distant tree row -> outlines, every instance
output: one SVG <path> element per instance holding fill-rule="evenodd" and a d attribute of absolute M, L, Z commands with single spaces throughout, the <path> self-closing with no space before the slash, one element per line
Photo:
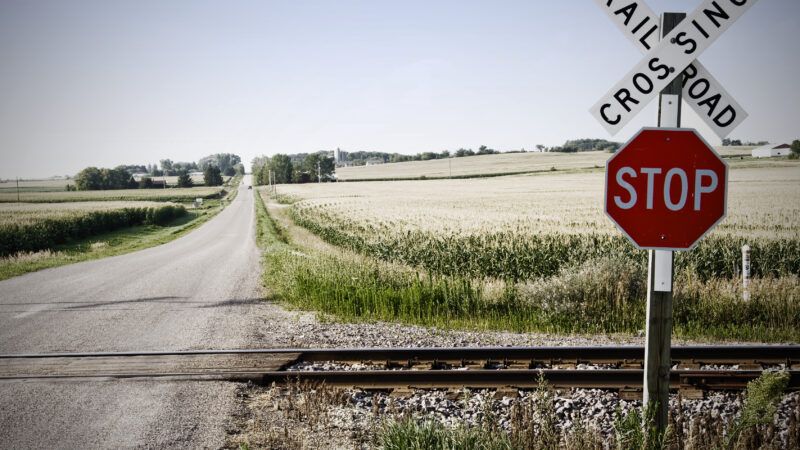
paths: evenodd
<path fill-rule="evenodd" d="M 769 141 L 757 141 L 759 142 L 744 141 L 737 139 L 724 138 L 722 141 L 722 146 L 760 146 L 769 144 Z"/>
<path fill-rule="evenodd" d="M 252 165 L 253 182 L 257 185 L 268 185 L 271 170 L 274 182 L 280 184 L 317 182 L 322 181 L 329 181 L 333 179 L 335 168 L 334 160 L 325 152 L 316 152 L 318 153 L 289 155 L 283 154 L 277 154 L 271 157 L 262 156 L 254 159 Z"/>
<path fill-rule="evenodd" d="M 74 185 L 68 185 L 66 190 L 99 190 L 132 189 L 139 188 L 144 189 L 157 187 L 151 177 L 170 176 L 177 176 L 177 187 L 192 187 L 194 184 L 189 171 L 203 170 L 204 184 L 208 186 L 218 186 L 223 184 L 223 175 L 228 176 L 244 173 L 244 168 L 238 155 L 223 153 L 203 157 L 196 163 L 174 163 L 169 159 L 160 160 L 160 168 L 156 165 L 121 165 L 111 169 L 106 168 L 88 167 L 80 171 L 74 178 Z M 138 181 L 134 179 L 133 174 L 145 175 L 140 177 Z"/>
<path fill-rule="evenodd" d="M 621 146 L 621 143 L 609 141 L 602 139 L 578 139 L 574 140 L 567 140 L 564 145 L 548 148 L 544 148 L 544 151 L 572 153 L 591 151 L 605 151 L 613 153 Z"/>
<path fill-rule="evenodd" d="M 446 150 L 439 152 L 423 152 L 411 155 L 370 151 L 362 151 L 346 152 L 345 161 L 350 165 L 354 166 L 365 165 L 371 162 L 377 162 L 388 163 L 414 161 L 422 161 L 440 159 L 444 159 L 452 157 L 462 157 L 478 155 L 497 154 L 502 152 L 481 145 L 477 151 L 470 149 L 460 148 L 453 152 Z M 297 155 L 302 156 L 303 154 Z"/>

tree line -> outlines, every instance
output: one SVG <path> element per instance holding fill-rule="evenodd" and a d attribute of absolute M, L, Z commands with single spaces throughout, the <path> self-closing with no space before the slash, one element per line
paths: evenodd
<path fill-rule="evenodd" d="M 277 154 L 271 157 L 263 156 L 255 158 L 252 162 L 253 183 L 257 185 L 265 185 L 270 183 L 270 172 L 272 172 L 273 181 L 280 184 L 318 182 L 330 181 L 334 179 L 335 166 L 334 159 L 325 151 L 308 154 L 304 153 L 291 155 L 283 154 Z"/>
<path fill-rule="evenodd" d="M 452 157 L 464 157 L 505 153 L 524 153 L 528 151 L 523 148 L 517 150 L 499 151 L 481 144 L 476 151 L 471 148 L 460 148 L 454 151 L 446 150 L 439 152 L 423 152 L 411 155 L 370 151 L 343 152 L 346 165 L 356 166 L 365 165 L 371 162 L 393 163 L 397 162 L 420 161 L 439 159 L 446 159 Z M 620 147 L 622 143 L 609 141 L 602 139 L 577 139 L 575 140 L 568 140 L 561 146 L 547 147 L 543 145 L 535 145 L 536 151 L 543 152 L 564 152 L 605 151 L 614 152 Z"/>
<path fill-rule="evenodd" d="M 244 168 L 238 155 L 223 153 L 203 157 L 196 163 L 174 163 L 168 159 L 160 160 L 160 167 L 154 164 L 142 165 L 122 165 L 112 168 L 87 167 L 74 176 L 74 185 L 68 184 L 66 190 L 91 190 L 146 189 L 158 187 L 166 187 L 166 182 L 156 184 L 151 177 L 166 176 L 178 176 L 176 187 L 192 187 L 194 183 L 189 172 L 193 170 L 203 170 L 203 184 L 207 186 L 218 186 L 223 184 L 223 175 L 228 176 L 244 173 Z M 134 178 L 134 174 L 141 175 L 138 181 Z"/>
<path fill-rule="evenodd" d="M 759 141 L 755 142 L 747 141 L 743 141 L 739 139 L 724 138 L 722 141 L 722 146 L 760 146 L 769 144 L 769 141 Z"/>

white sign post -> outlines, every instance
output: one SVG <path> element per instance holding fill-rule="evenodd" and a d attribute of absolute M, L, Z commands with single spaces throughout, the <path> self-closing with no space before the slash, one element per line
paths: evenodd
<path fill-rule="evenodd" d="M 692 65 L 696 58 L 758 0 L 704 0 L 702 4 L 686 19 L 670 32 L 655 46 L 650 49 L 642 60 L 589 110 L 611 135 L 616 134 L 623 127 L 680 74 Z M 722 96 L 704 99 L 711 87 L 708 81 L 708 90 L 705 83 L 696 86 L 692 99 L 696 98 L 699 107 L 708 108 L 712 121 L 716 120 L 725 125 L 731 120 L 728 114 L 720 115 L 724 110 L 717 110 Z M 697 83 L 692 83 L 689 87 L 689 91 Z M 707 71 L 703 70 L 703 75 L 709 75 Z"/>
<path fill-rule="evenodd" d="M 715 133 L 720 138 L 724 138 L 743 121 L 747 118 L 748 114 L 699 61 L 695 60 L 682 72 L 682 97 Z M 645 54 L 658 44 L 660 32 L 659 18 L 643 0 L 634 1 L 628 0 L 595 0 L 627 38 Z"/>

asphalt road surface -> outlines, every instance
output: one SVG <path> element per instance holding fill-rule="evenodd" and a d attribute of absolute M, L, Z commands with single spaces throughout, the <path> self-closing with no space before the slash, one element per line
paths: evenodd
<path fill-rule="evenodd" d="M 213 219 L 191 233 L 168 244 L 125 255 L 40 271 L 0 282 L 0 354 L 18 353 L 249 348 L 255 344 L 249 340 L 268 307 L 260 299 L 259 253 L 254 241 L 255 218 L 252 191 L 242 186 L 235 200 Z M 223 444 L 228 417 L 235 406 L 236 383 L 202 381 L 110 380 L 84 381 L 0 381 L 0 448 L 216 448 Z"/>

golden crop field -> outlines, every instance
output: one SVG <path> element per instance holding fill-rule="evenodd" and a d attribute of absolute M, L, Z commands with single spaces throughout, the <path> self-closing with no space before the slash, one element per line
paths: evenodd
<path fill-rule="evenodd" d="M 44 179 L 42 180 L 19 180 L 19 183 L 15 180 L 4 180 L 0 181 L 0 192 L 16 192 L 18 186 L 21 191 L 39 191 L 43 192 L 52 191 L 65 191 L 67 184 L 74 184 L 74 181 L 70 179 Z"/>
<path fill-rule="evenodd" d="M 218 196 L 223 189 L 222 187 L 208 187 L 152 189 L 136 189 L 89 191 L 26 192 L 20 192 L 20 201 L 32 203 L 80 202 L 89 201 L 168 201 L 187 202 L 199 198 L 209 198 Z M 17 202 L 17 192 L 5 190 L 0 192 L 0 203 Z"/>
<path fill-rule="evenodd" d="M 398 231 L 419 230 L 440 233 L 474 234 L 504 230 L 533 235 L 541 233 L 618 233 L 602 211 L 604 173 L 556 173 L 474 179 L 283 185 L 278 187 L 279 193 L 304 200 L 293 207 L 310 215 L 318 209 L 338 218 Z M 746 168 L 731 170 L 727 217 L 713 233 L 766 238 L 798 237 L 800 233 L 800 166 L 771 168 Z"/>
<path fill-rule="evenodd" d="M 570 153 L 548 152 L 527 152 L 525 153 L 509 153 L 420 161 L 337 168 L 336 175 L 339 180 L 346 181 L 371 180 L 416 179 L 421 177 L 432 178 L 466 177 L 471 176 L 475 177 L 528 172 L 542 172 L 554 169 L 573 171 L 577 170 L 602 168 L 611 154 L 606 152 L 588 152 Z M 753 147 L 720 147 L 714 149 L 723 157 L 749 156 Z"/>
<path fill-rule="evenodd" d="M 558 170 L 595 168 L 604 166 L 606 160 L 611 154 L 604 152 L 583 152 L 575 154 L 550 152 L 529 152 L 525 153 L 512 153 L 463 157 L 423 161 L 416 161 L 365 166 L 337 168 L 336 175 L 341 180 L 386 179 L 418 178 L 424 176 L 430 178 L 461 177 L 465 176 L 544 171 L 554 168 Z"/>

